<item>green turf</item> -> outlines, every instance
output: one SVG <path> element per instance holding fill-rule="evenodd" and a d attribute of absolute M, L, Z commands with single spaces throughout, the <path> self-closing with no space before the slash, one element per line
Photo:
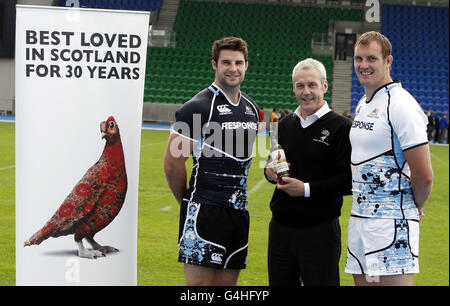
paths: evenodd
<path fill-rule="evenodd" d="M 183 264 L 177 263 L 178 205 L 171 194 L 166 182 L 163 169 L 163 160 L 167 139 L 170 134 L 166 131 L 142 130 L 139 195 L 138 246 L 138 285 L 184 285 Z M 424 209 L 426 216 L 421 222 L 420 245 L 420 273 L 415 276 L 415 285 L 449 285 L 449 171 L 449 146 L 431 146 L 431 154 L 435 178 L 433 192 Z M 270 217 L 269 203 L 274 186 L 264 181 L 263 170 L 259 163 L 267 157 L 256 155 L 253 161 L 249 178 L 249 187 L 250 235 L 247 268 L 240 273 L 239 285 L 268 285 L 267 266 L 267 236 Z M 0 123 L 0 230 L 2 234 L 0 238 L 0 285 L 15 285 L 15 276 L 14 233 L 15 229 L 14 210 L 14 123 Z M 346 197 L 340 220 L 342 231 L 341 285 L 349 286 L 353 285 L 352 276 L 343 272 L 346 259 L 347 222 L 351 206 L 351 197 Z M 189 171 L 192 161 L 188 161 Z"/>
<path fill-rule="evenodd" d="M 15 170 L 14 166 L 15 162 L 14 139 L 14 124 L 10 123 L 0 123 L 0 234 L 0 262 L 0 285 L 15 285 L 15 221 Z"/>
<path fill-rule="evenodd" d="M 142 131 L 139 216 L 138 285 L 183 285 L 183 264 L 177 264 L 178 205 L 172 196 L 166 184 L 162 167 L 166 141 L 168 136 L 168 132 L 162 131 Z M 415 285 L 449 285 L 449 250 L 448 228 L 449 223 L 448 200 L 449 196 L 448 179 L 448 147 L 440 146 L 431 146 L 432 159 L 435 176 L 435 182 L 433 192 L 424 210 L 426 215 L 421 224 L 420 268 L 421 272 L 415 277 Z M 242 270 L 238 285 L 268 285 L 267 266 L 267 236 L 270 217 L 269 203 L 274 186 L 264 181 L 263 170 L 260 166 L 260 161 L 267 158 L 256 155 L 253 161 L 249 178 L 249 209 L 251 218 L 250 225 L 249 252 L 247 262 L 247 269 Z M 352 277 L 344 272 L 346 253 L 347 224 L 351 206 L 351 197 L 347 196 L 344 201 L 344 205 L 340 219 L 342 231 L 341 285 L 353 285 Z M 155 144 L 151 149 L 145 146 Z M 143 182 L 151 182 L 144 187 Z"/>

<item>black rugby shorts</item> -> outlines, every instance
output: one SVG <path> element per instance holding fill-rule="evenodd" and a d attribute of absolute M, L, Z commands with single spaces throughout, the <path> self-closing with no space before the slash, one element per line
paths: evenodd
<path fill-rule="evenodd" d="M 193 202 L 183 201 L 181 205 L 180 213 L 179 234 L 179 262 L 219 269 L 244 269 L 246 265 L 247 252 L 248 248 L 249 218 L 248 211 L 242 211 L 231 208 L 211 205 L 201 204 Z"/>

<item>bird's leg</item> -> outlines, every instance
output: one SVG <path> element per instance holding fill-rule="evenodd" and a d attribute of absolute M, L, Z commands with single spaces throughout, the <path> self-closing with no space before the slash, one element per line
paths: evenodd
<path fill-rule="evenodd" d="M 97 243 L 93 238 L 94 237 L 86 237 L 87 241 L 90 243 L 94 250 L 98 250 L 104 254 L 112 253 L 120 251 L 119 250 L 111 246 L 103 246 Z"/>
<path fill-rule="evenodd" d="M 81 240 L 77 241 L 76 242 L 78 246 L 78 256 L 82 258 L 97 259 L 95 258 L 105 256 L 101 251 L 95 250 L 90 250 L 85 248 L 82 242 L 82 238 Z"/>

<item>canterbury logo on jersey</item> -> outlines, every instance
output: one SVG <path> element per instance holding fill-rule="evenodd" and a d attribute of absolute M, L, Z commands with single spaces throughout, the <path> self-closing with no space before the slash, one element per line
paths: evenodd
<path fill-rule="evenodd" d="M 257 130 L 258 128 L 257 123 L 253 122 L 223 122 L 222 125 L 222 129 L 230 130 L 233 129 L 248 129 Z"/>
<path fill-rule="evenodd" d="M 232 112 L 225 103 L 224 105 L 218 105 L 217 108 L 218 112 L 219 110 L 220 115 L 231 114 L 232 114 Z"/>

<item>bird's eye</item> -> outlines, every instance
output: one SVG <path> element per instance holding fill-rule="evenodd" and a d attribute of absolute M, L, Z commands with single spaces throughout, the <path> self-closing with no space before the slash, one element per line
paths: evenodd
<path fill-rule="evenodd" d="M 109 124 L 109 128 L 112 129 L 116 126 L 115 125 L 114 121 L 110 121 Z"/>

